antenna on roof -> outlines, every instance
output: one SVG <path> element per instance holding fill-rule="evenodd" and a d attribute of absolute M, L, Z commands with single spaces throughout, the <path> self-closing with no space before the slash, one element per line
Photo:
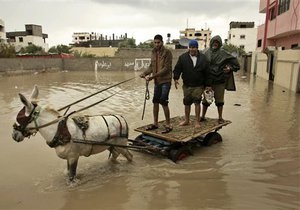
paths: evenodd
<path fill-rule="evenodd" d="M 188 17 L 187 19 L 187 23 L 186 28 L 188 28 Z"/>

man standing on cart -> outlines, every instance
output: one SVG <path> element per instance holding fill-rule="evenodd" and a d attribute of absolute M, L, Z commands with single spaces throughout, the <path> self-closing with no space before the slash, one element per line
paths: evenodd
<path fill-rule="evenodd" d="M 154 49 L 152 50 L 151 61 L 149 68 L 140 75 L 141 78 L 145 78 L 148 82 L 154 79 L 154 94 L 152 102 L 153 102 L 153 114 L 154 122 L 147 127 L 146 130 L 153 130 L 158 128 L 158 124 L 159 104 L 161 104 L 163 109 L 166 121 L 165 122 L 165 129 L 162 133 L 167 133 L 172 131 L 172 127 L 170 123 L 170 113 L 168 104 L 169 102 L 169 94 L 171 86 L 172 76 L 172 54 L 170 50 L 166 49 L 163 45 L 163 40 L 162 36 L 158 34 L 154 38 Z"/>
<path fill-rule="evenodd" d="M 195 128 L 200 128 L 200 115 L 201 109 L 200 105 L 203 91 L 204 91 L 204 87 L 210 88 L 211 82 L 209 76 L 209 64 L 206 58 L 198 49 L 198 42 L 195 40 L 189 40 L 189 47 L 188 52 L 184 53 L 179 57 L 176 65 L 173 71 L 174 75 L 173 76 L 176 90 L 179 84 L 179 79 L 181 75 L 183 82 L 182 88 L 184 97 L 183 102 L 185 109 L 185 120 L 179 124 L 182 126 L 189 125 L 190 121 L 190 116 L 191 106 L 194 102 L 195 108 L 195 114 L 196 118 L 195 122 Z"/>
<path fill-rule="evenodd" d="M 225 89 L 229 91 L 235 91 L 236 89 L 233 72 L 240 70 L 240 65 L 236 57 L 233 56 L 222 48 L 222 38 L 218 35 L 212 38 L 210 42 L 210 48 L 206 49 L 204 53 L 207 58 L 209 62 L 210 70 L 210 77 L 212 80 L 212 89 L 214 92 L 215 105 L 217 106 L 218 114 L 218 120 L 219 124 L 224 123 L 223 114 L 224 99 Z M 205 117 L 207 110 L 210 105 L 205 98 L 202 103 L 203 107 L 201 119 L 200 121 L 206 121 Z"/>

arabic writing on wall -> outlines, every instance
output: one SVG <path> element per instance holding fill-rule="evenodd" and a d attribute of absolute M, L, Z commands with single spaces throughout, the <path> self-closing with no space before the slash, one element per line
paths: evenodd
<path fill-rule="evenodd" d="M 128 68 L 128 67 L 133 66 L 134 70 L 137 71 L 142 69 L 146 69 L 150 66 L 151 60 L 150 58 L 138 58 L 138 59 L 136 58 L 134 62 L 126 62 L 124 66 Z"/>
<path fill-rule="evenodd" d="M 102 69 L 110 69 L 111 67 L 111 62 L 100 61 L 100 63 L 97 59 L 95 62 L 95 71 L 99 70 L 98 69 L 98 67 Z"/>
<path fill-rule="evenodd" d="M 146 69 L 150 66 L 151 60 L 150 58 L 137 58 L 132 62 L 125 62 L 124 65 L 125 68 L 132 68 L 136 71 L 143 70 L 141 69 Z M 111 69 L 113 63 L 102 60 L 99 60 L 101 61 L 96 60 L 94 66 L 96 72 L 99 69 L 107 69 L 105 70 Z"/>

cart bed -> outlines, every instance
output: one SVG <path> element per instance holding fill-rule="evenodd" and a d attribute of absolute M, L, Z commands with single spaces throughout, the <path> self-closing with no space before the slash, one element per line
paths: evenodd
<path fill-rule="evenodd" d="M 179 123 L 183 121 L 184 121 L 184 116 L 177 116 L 170 119 L 173 129 L 171 132 L 163 134 L 162 133 L 164 130 L 164 122 L 166 121 L 160 121 L 159 124 L 159 128 L 157 129 L 152 130 L 148 131 L 146 129 L 149 125 L 150 124 L 142 126 L 135 129 L 134 130 L 150 136 L 151 136 L 164 140 L 171 142 L 187 142 L 198 137 L 206 134 L 210 132 L 219 130 L 222 127 L 231 123 L 231 121 L 227 120 L 226 119 L 224 123 L 220 123 L 219 124 L 218 119 L 206 118 L 206 121 L 202 122 L 201 123 L 201 128 L 195 129 L 194 124 L 195 116 L 190 116 L 190 124 L 185 126 L 180 126 Z"/>

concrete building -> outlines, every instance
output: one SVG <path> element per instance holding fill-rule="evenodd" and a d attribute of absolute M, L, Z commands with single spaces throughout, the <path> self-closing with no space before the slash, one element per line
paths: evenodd
<path fill-rule="evenodd" d="M 245 51 L 246 53 L 250 53 L 256 50 L 256 48 L 257 28 L 254 27 L 254 22 L 230 22 L 229 27 L 230 25 L 230 28 L 228 36 L 228 44 L 232 44 L 239 47 Z"/>
<path fill-rule="evenodd" d="M 77 44 L 90 41 L 91 40 L 96 40 L 96 35 L 93 31 L 92 33 L 86 32 L 74 32 L 72 36 L 72 43 Z"/>
<path fill-rule="evenodd" d="M 211 38 L 211 30 L 207 29 L 196 30 L 195 28 L 186 28 L 185 30 L 181 30 L 180 33 L 180 39 L 188 41 L 186 40 L 194 39 L 198 41 L 199 49 L 200 50 L 202 50 L 209 46 L 209 45 Z"/>
<path fill-rule="evenodd" d="M 0 43 L 6 43 L 6 39 L 5 26 L 4 22 L 1 18 L 0 21 Z"/>
<path fill-rule="evenodd" d="M 71 45 L 78 47 L 118 47 L 119 43 L 127 39 L 127 35 L 125 32 L 125 35 L 121 35 L 120 37 L 114 35 L 113 33 L 112 36 L 106 36 L 108 35 L 102 36 L 104 35 L 93 32 L 92 33 L 86 32 L 74 32 L 72 36 L 72 43 Z"/>
<path fill-rule="evenodd" d="M 257 51 L 252 54 L 251 72 L 257 76 L 273 82 L 295 92 L 300 92 L 300 24 L 300 0 L 260 0 L 259 13 L 266 13 L 265 24 L 258 27 L 257 39 Z"/>
<path fill-rule="evenodd" d="M 26 47 L 32 44 L 42 47 L 45 51 L 48 51 L 49 47 L 47 43 L 46 42 L 46 38 L 48 38 L 48 34 L 46 34 L 42 33 L 42 26 L 38 25 L 30 24 L 26 24 L 25 27 L 25 31 L 21 31 L 9 32 L 6 33 L 7 41 L 15 46 L 17 52 L 18 51 L 23 47 Z"/>
<path fill-rule="evenodd" d="M 272 48 L 289 49 L 300 47 L 300 4 L 299 0 L 260 0 L 259 13 L 266 13 L 266 17 L 265 24 L 263 24 L 258 27 L 257 40 L 257 50 L 265 50 L 269 46 L 271 50 Z"/>

